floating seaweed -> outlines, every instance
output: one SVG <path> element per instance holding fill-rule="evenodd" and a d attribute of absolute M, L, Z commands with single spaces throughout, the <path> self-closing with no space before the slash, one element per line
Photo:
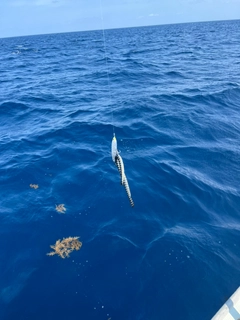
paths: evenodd
<path fill-rule="evenodd" d="M 64 204 L 60 204 L 55 206 L 57 207 L 55 209 L 59 212 L 64 214 L 66 212 L 66 208 L 65 208 Z"/>
<path fill-rule="evenodd" d="M 38 189 L 39 188 L 38 184 L 30 184 L 30 187 L 34 189 Z"/>
<path fill-rule="evenodd" d="M 47 254 L 47 255 L 52 256 L 56 254 L 63 258 L 69 257 L 69 254 L 74 250 L 80 250 L 80 249 L 82 246 L 82 242 L 78 241 L 79 237 L 70 237 L 66 238 L 63 238 L 62 242 L 60 239 L 56 241 L 55 245 L 51 245 L 50 247 L 55 250 Z"/>

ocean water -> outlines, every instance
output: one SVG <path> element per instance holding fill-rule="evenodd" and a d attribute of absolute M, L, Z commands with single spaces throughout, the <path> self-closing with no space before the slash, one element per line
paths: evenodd
<path fill-rule="evenodd" d="M 0 319 L 68 320 L 153 320 L 166 319 L 201 320 L 210 319 L 240 284 L 240 185 L 240 143 L 240 20 L 216 22 L 184 24 L 125 29 L 105 30 L 105 42 L 102 31 L 83 32 L 0 39 L 0 290 Z M 118 171 L 111 158 L 111 142 L 115 132 L 135 206 L 131 207 L 124 189 L 121 185 Z M 63 259 L 58 256 L 46 256 L 56 241 L 70 236 L 79 237 L 83 248 L 71 253 L 69 258 Z M 65 204 L 65 215 L 56 211 L 57 204 Z M 31 188 L 29 184 L 38 184 L 38 189 Z"/>

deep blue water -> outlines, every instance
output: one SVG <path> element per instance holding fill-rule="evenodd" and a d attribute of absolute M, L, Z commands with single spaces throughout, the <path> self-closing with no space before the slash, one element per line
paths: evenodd
<path fill-rule="evenodd" d="M 68 320 L 151 320 L 168 319 L 199 320 L 210 319 L 240 284 L 239 258 L 240 236 L 240 147 L 240 21 L 227 21 L 109 30 L 105 31 L 105 47 L 102 31 L 71 33 L 0 39 L 0 298 L 0 319 Z M 116 167 L 112 161 L 110 150 L 113 131 L 115 131 L 135 205 L 131 208 Z M 83 244 L 80 251 L 74 251 L 68 259 L 46 256 L 55 240 L 78 235 Z M 59 214 L 55 209 L 56 204 L 65 204 L 67 214 Z M 39 184 L 39 190 L 30 189 L 29 184 Z"/>

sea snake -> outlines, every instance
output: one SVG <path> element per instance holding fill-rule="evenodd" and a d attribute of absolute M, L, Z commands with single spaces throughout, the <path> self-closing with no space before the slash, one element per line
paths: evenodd
<path fill-rule="evenodd" d="M 124 168 L 124 164 L 122 158 L 119 153 L 117 149 L 117 141 L 115 136 L 114 134 L 112 141 L 112 146 L 111 150 L 112 152 L 112 159 L 113 161 L 116 165 L 120 174 L 121 179 L 121 183 L 125 188 L 127 194 L 131 205 L 133 208 L 134 204 L 134 203 L 132 199 L 130 190 L 127 178 L 125 174 Z"/>

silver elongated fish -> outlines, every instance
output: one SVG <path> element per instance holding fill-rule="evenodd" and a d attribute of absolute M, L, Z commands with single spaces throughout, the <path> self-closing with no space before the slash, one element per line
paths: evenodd
<path fill-rule="evenodd" d="M 121 183 L 125 188 L 127 194 L 131 205 L 133 208 L 134 204 L 134 203 L 132 199 L 130 190 L 127 178 L 125 174 L 124 168 L 124 164 L 122 158 L 119 153 L 117 149 L 117 141 L 115 136 L 114 134 L 112 141 L 111 151 L 112 155 L 112 159 L 115 164 L 117 167 L 120 174 L 121 179 Z"/>
<path fill-rule="evenodd" d="M 119 153 L 118 154 L 115 159 L 115 163 L 118 168 L 121 178 L 121 183 L 123 186 L 125 176 L 124 167 L 123 161 L 122 158 Z"/>

